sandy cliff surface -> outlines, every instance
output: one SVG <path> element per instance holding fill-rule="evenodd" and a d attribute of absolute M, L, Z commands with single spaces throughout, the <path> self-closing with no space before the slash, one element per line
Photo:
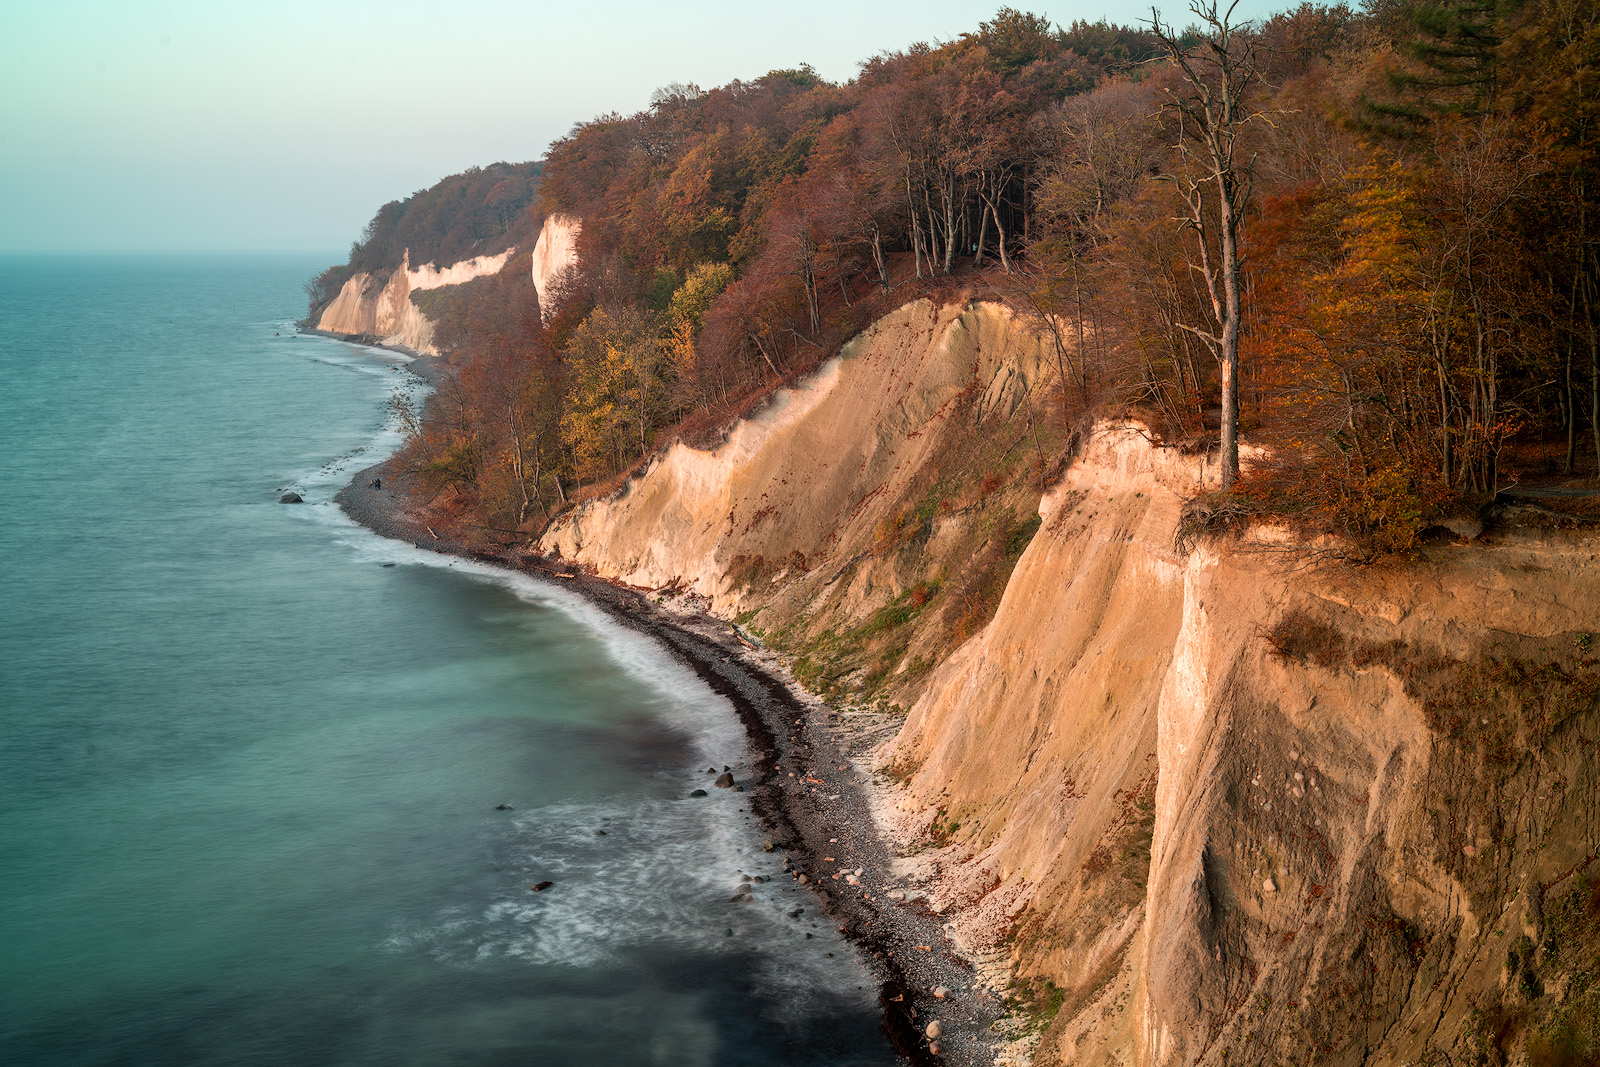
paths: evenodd
<path fill-rule="evenodd" d="M 1181 505 L 1215 475 L 1202 457 L 1157 447 L 1133 421 L 1051 434 L 1055 357 L 1045 340 L 1001 307 L 913 304 L 880 321 L 810 380 L 780 396 L 710 453 L 676 445 L 615 496 L 583 506 L 547 532 L 544 547 L 639 586 L 688 585 L 793 655 L 797 675 L 837 697 L 910 708 L 902 727 L 878 754 L 890 812 L 911 862 L 939 870 L 930 899 L 975 959 L 1003 958 L 1041 1025 L 1040 1064 L 1524 1063 L 1529 1041 L 1597 1018 L 1585 977 L 1597 947 L 1584 917 L 1600 893 L 1593 862 L 1600 829 L 1600 671 L 1589 630 L 1600 627 L 1600 538 L 1588 533 L 1499 531 L 1474 542 L 1436 543 L 1415 561 L 1359 569 L 1274 529 L 1175 548 Z M 1001 583 L 993 602 L 967 576 L 977 569 Z"/>
<path fill-rule="evenodd" d="M 464 283 L 478 277 L 498 273 L 515 253 L 514 247 L 496 255 L 476 257 L 440 268 L 428 263 L 416 269 L 411 268 L 407 251 L 400 267 L 384 278 L 361 271 L 346 281 L 340 292 L 319 318 L 317 328 L 326 332 L 376 338 L 382 343 L 402 346 L 427 354 L 437 354 L 433 346 L 433 325 L 410 299 L 411 293 Z"/>

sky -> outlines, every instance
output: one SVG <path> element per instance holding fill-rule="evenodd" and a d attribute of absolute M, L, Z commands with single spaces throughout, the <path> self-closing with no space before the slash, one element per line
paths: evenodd
<path fill-rule="evenodd" d="M 863 59 L 919 41 L 951 40 L 994 15 L 1001 0 L 814 0 L 804 3 L 487 0 L 318 0 L 203 0 L 7 0 L 0 9 L 0 251 L 343 251 L 379 207 L 475 164 L 537 159 L 578 121 L 645 108 L 654 89 L 677 81 L 709 87 L 808 62 L 828 80 L 849 80 Z M 1011 0 L 1011 4 L 1064 24 L 1078 18 L 1133 23 L 1149 17 L 1149 8 L 1131 0 Z M 1241 0 L 1236 17 L 1258 17 L 1288 5 L 1267 0 Z M 1163 0 L 1163 16 L 1179 24 L 1189 22 L 1183 2 Z"/>

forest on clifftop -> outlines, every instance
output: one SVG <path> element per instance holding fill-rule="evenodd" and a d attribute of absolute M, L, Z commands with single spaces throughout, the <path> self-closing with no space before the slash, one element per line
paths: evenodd
<path fill-rule="evenodd" d="M 1213 448 L 1224 412 L 1226 240 L 1237 236 L 1238 430 L 1263 452 L 1210 515 L 1272 515 L 1348 534 L 1379 552 L 1406 552 L 1431 525 L 1519 483 L 1593 489 L 1600 452 L 1600 203 L 1594 179 L 1600 97 L 1600 13 L 1594 0 L 1373 0 L 1361 9 L 1308 4 L 1244 26 L 1201 4 L 1190 28 L 1054 22 L 1008 8 L 956 40 L 872 56 L 848 84 L 830 84 L 804 66 L 714 88 L 668 85 L 640 112 L 582 121 L 550 149 L 533 192 L 500 222 L 499 249 L 552 214 L 582 220 L 578 262 L 541 309 L 525 267 L 419 296 L 455 366 L 418 422 L 401 457 L 442 511 L 484 530 L 532 534 L 584 486 L 606 487 L 668 440 L 706 444 L 778 386 L 814 368 L 877 316 L 917 296 L 1002 300 L 1054 337 L 1059 380 L 1046 406 L 1068 423 L 1132 408 L 1167 442 Z M 313 284 L 313 303 L 357 270 L 489 246 L 440 241 L 421 255 L 389 204 L 344 265 Z M 495 212 L 482 188 L 461 213 L 481 223 Z"/>

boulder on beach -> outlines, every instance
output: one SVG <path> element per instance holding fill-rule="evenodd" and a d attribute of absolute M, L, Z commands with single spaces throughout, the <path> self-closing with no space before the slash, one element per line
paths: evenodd
<path fill-rule="evenodd" d="M 713 785 L 719 788 L 731 788 L 734 784 L 734 778 L 730 772 L 724 772 L 715 779 Z"/>
<path fill-rule="evenodd" d="M 927 1037 L 931 1040 L 936 1040 L 942 1035 L 942 1028 L 937 1019 L 928 1023 L 925 1032 Z"/>
<path fill-rule="evenodd" d="M 303 503 L 303 499 L 298 493 L 292 492 L 287 492 L 280 496 L 279 503 L 284 504 L 296 504 Z"/>

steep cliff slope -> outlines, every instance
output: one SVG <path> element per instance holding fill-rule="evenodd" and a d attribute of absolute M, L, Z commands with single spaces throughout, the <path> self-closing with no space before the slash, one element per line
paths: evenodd
<path fill-rule="evenodd" d="M 1587 984 L 1600 959 L 1600 873 L 1593 864 L 1600 827 L 1600 671 L 1589 630 L 1600 625 L 1600 539 L 1590 534 L 1501 530 L 1472 543 L 1435 544 L 1419 560 L 1361 569 L 1272 528 L 1176 549 L 1181 504 L 1214 476 L 1203 457 L 1156 447 L 1136 422 L 1111 422 L 1067 436 L 1051 410 L 1051 349 L 1003 308 L 916 304 L 882 320 L 809 382 L 781 396 L 710 454 L 676 446 L 615 496 L 580 508 L 547 533 L 545 545 L 637 585 L 689 585 L 794 655 L 797 675 L 824 692 L 911 705 L 902 730 L 881 752 L 904 824 L 944 869 L 933 899 L 971 950 L 1004 947 L 1045 1028 L 1039 1063 L 1586 1063 L 1600 1017 L 1600 992 Z"/>
<path fill-rule="evenodd" d="M 1561 1024 L 1555 998 L 1598 947 L 1591 936 L 1563 946 L 1543 918 L 1544 900 L 1576 891 L 1587 909 L 1590 883 L 1570 881 L 1595 855 L 1599 675 L 1588 632 L 1600 619 L 1600 538 L 1565 534 L 1508 533 L 1489 543 L 1438 547 L 1416 563 L 1354 570 L 1269 531 L 1179 555 L 1172 549 L 1180 493 L 1201 487 L 1201 471 L 1151 446 L 1132 427 L 1104 427 L 1045 505 L 1046 525 L 1022 559 L 992 624 L 939 669 L 886 757 L 908 782 L 909 802 L 960 825 L 949 903 L 967 896 L 1017 915 L 1012 944 L 1021 974 L 1057 985 L 1064 1009 L 1047 1035 L 1042 1063 L 1486 1063 Z"/>
<path fill-rule="evenodd" d="M 553 285 L 563 273 L 578 262 L 577 242 L 582 228 L 580 221 L 563 215 L 550 215 L 545 219 L 535 244 L 531 259 L 531 275 L 544 317 L 548 319 Z"/>
<path fill-rule="evenodd" d="M 780 646 L 799 653 L 801 676 L 823 692 L 907 703 L 919 693 L 929 667 L 988 619 L 1011 567 L 1034 530 L 1047 457 L 1060 454 L 1062 420 L 1046 416 L 1055 377 L 1047 341 L 998 305 L 942 306 L 919 300 L 878 321 L 803 384 L 781 392 L 711 453 L 676 444 L 612 498 L 591 503 L 558 521 L 544 537 L 544 546 L 636 585 L 683 584 L 711 598 L 717 610 L 741 617 Z"/>
<path fill-rule="evenodd" d="M 433 345 L 434 326 L 411 299 L 411 293 L 466 283 L 472 279 L 498 273 L 515 253 L 514 247 L 495 255 L 474 257 L 439 269 L 430 263 L 412 270 L 409 251 L 404 252 L 400 266 L 385 278 L 362 270 L 349 278 L 316 323 L 316 328 L 332 333 L 378 338 L 384 344 L 401 345 L 422 353 L 436 354 Z"/>

